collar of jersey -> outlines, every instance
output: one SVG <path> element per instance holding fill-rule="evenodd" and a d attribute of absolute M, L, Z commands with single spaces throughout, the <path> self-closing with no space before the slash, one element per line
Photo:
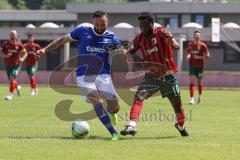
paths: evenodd
<path fill-rule="evenodd" d="M 94 27 L 91 28 L 95 35 L 99 36 L 103 36 L 107 31 L 107 30 L 104 31 L 102 35 L 101 33 L 101 35 L 95 32 Z"/>

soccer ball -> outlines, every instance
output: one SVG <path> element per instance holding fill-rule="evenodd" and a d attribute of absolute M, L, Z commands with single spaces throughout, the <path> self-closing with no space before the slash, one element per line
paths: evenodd
<path fill-rule="evenodd" d="M 88 123 L 86 122 L 88 121 L 84 121 L 79 120 L 75 121 L 74 121 L 71 126 L 72 134 L 75 138 L 84 138 L 89 134 L 90 128 Z"/>

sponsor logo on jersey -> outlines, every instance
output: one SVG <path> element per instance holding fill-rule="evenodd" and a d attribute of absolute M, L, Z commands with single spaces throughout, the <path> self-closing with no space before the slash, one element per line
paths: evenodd
<path fill-rule="evenodd" d="M 153 37 L 152 40 L 152 44 L 153 42 L 156 46 L 157 42 L 156 37 Z"/>
<path fill-rule="evenodd" d="M 148 50 L 144 50 L 144 53 L 148 55 L 153 53 L 154 52 L 158 52 L 158 48 L 157 47 L 153 47 L 155 48 L 152 48 Z"/>
<path fill-rule="evenodd" d="M 107 51 L 103 48 L 93 47 L 87 46 L 86 49 L 88 52 L 95 53 L 104 53 Z"/>

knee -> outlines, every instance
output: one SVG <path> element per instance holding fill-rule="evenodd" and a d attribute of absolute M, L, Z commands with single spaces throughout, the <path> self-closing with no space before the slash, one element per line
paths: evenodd
<path fill-rule="evenodd" d="M 87 96 L 87 100 L 89 100 L 92 105 L 95 106 L 100 103 L 100 102 L 99 98 L 98 98 L 94 96 Z"/>
<path fill-rule="evenodd" d="M 118 101 L 113 101 L 115 102 L 108 103 L 107 108 L 107 110 L 111 113 L 118 113 L 120 109 L 120 107 L 118 103 Z"/>
<path fill-rule="evenodd" d="M 148 98 L 148 94 L 146 90 L 142 90 L 138 91 L 135 95 L 135 97 L 134 102 L 138 100 L 139 101 L 143 102 L 144 100 Z"/>

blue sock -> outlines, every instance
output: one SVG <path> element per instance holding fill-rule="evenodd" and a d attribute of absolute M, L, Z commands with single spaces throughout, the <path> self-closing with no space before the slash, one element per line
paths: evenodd
<path fill-rule="evenodd" d="M 94 105 L 94 109 L 99 119 L 108 130 L 110 133 L 111 134 L 117 133 L 115 129 L 113 127 L 111 123 L 110 118 L 108 114 L 103 107 L 101 103 L 97 104 L 95 107 Z"/>

